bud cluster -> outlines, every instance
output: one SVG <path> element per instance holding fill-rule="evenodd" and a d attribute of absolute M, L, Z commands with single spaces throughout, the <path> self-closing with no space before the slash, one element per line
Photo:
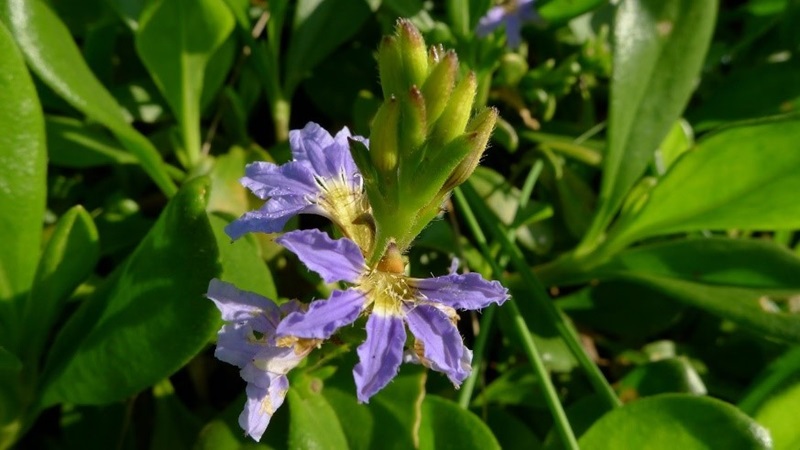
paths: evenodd
<path fill-rule="evenodd" d="M 379 70 L 384 100 L 372 122 L 369 150 L 360 142 L 350 141 L 351 152 L 363 176 L 366 191 L 373 209 L 377 237 L 368 259 L 371 265 L 378 261 L 392 242 L 403 252 L 420 231 L 439 213 L 441 205 L 453 188 L 464 182 L 475 169 L 484 151 L 497 119 L 497 111 L 491 107 L 473 115 L 472 111 L 477 87 L 476 74 L 469 72 L 459 77 L 458 55 L 439 46 L 426 47 L 423 37 L 410 21 L 400 18 L 394 35 L 384 37 L 378 51 Z"/>

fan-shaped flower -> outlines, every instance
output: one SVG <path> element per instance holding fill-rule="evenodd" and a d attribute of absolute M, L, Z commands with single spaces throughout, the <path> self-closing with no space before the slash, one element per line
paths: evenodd
<path fill-rule="evenodd" d="M 508 46 L 512 48 L 518 48 L 521 42 L 521 28 L 524 22 L 533 21 L 539 19 L 539 16 L 534 8 L 535 0 L 511 0 L 503 4 L 490 8 L 486 14 L 480 19 L 476 29 L 476 34 L 480 37 L 485 37 L 499 27 L 505 25 Z"/>
<path fill-rule="evenodd" d="M 495 281 L 489 282 L 477 274 L 455 274 L 427 279 L 410 278 L 403 274 L 403 265 L 399 254 L 388 254 L 374 270 L 368 268 L 361 252 L 355 243 L 345 238 L 334 240 L 319 230 L 304 230 L 286 233 L 276 241 L 296 254 L 308 268 L 318 273 L 327 282 L 345 281 L 354 284 L 350 289 L 334 291 L 329 299 L 313 301 L 306 312 L 295 312 L 287 315 L 277 328 L 277 336 L 307 339 L 327 339 L 340 327 L 353 323 L 360 315 L 368 313 L 366 341 L 357 348 L 360 361 L 353 370 L 360 402 L 366 402 L 395 376 L 402 361 L 406 337 L 405 324 L 416 338 L 415 348 L 421 363 L 445 374 L 457 387 L 471 372 L 471 351 L 466 348 L 455 324 L 457 309 L 479 309 L 494 303 L 500 304 L 508 298 L 507 290 Z"/>
<path fill-rule="evenodd" d="M 294 301 L 278 306 L 268 299 L 255 293 L 240 290 L 231 284 L 213 278 L 209 285 L 207 296 L 216 304 L 225 323 L 219 331 L 215 356 L 221 360 L 239 367 L 241 376 L 247 383 L 246 392 L 248 399 L 244 410 L 239 417 L 239 423 L 246 433 L 257 441 L 261 438 L 275 411 L 283 403 L 289 384 L 286 374 L 300 363 L 318 342 L 311 340 L 295 340 L 287 346 L 277 341 L 275 331 L 282 317 L 300 311 L 300 304 Z"/>
<path fill-rule="evenodd" d="M 324 216 L 335 222 L 347 236 L 359 241 L 370 234 L 356 231 L 360 221 L 369 213 L 369 205 L 362 188 L 362 178 L 350 154 L 348 137 L 368 145 L 368 140 L 358 136 L 351 137 L 349 130 L 345 127 L 333 137 L 316 123 L 309 123 L 301 130 L 292 130 L 288 137 L 294 160 L 279 166 L 268 162 L 255 162 L 246 167 L 246 176 L 241 179 L 242 184 L 266 202 L 262 208 L 248 212 L 228 225 L 224 231 L 234 240 L 248 232 L 260 232 L 271 233 L 281 231 L 289 219 L 298 214 L 316 214 Z M 370 242 L 358 242 L 366 247 Z"/>

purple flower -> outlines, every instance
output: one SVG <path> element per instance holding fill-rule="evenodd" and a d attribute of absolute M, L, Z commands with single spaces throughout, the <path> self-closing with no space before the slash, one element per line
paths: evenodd
<path fill-rule="evenodd" d="M 300 304 L 293 301 L 277 307 L 271 300 L 254 293 L 240 290 L 233 285 L 213 278 L 209 285 L 207 296 L 216 304 L 225 323 L 219 332 L 215 356 L 221 360 L 239 367 L 241 376 L 247 383 L 246 392 L 248 399 L 244 410 L 239 417 L 239 423 L 248 435 L 259 441 L 275 411 L 283 402 L 289 386 L 286 374 L 301 362 L 318 342 L 307 340 L 276 340 L 276 329 L 282 317 L 299 311 Z"/>
<path fill-rule="evenodd" d="M 535 0 L 510 0 L 507 3 L 490 8 L 486 14 L 480 19 L 476 29 L 476 34 L 480 37 L 486 36 L 502 25 L 505 25 L 508 47 L 515 48 L 519 47 L 521 40 L 521 27 L 524 22 L 537 20 L 540 18 L 534 8 Z"/>
<path fill-rule="evenodd" d="M 383 261 L 375 271 L 368 268 L 358 246 L 348 238 L 333 240 L 326 234 L 317 230 L 305 230 L 286 233 L 276 241 L 294 252 L 308 268 L 318 273 L 327 282 L 345 281 L 354 284 L 350 289 L 333 292 L 329 299 L 311 302 L 307 311 L 291 313 L 278 325 L 277 335 L 308 339 L 327 339 L 339 328 L 352 323 L 363 313 L 371 311 L 366 325 L 367 335 L 366 341 L 356 349 L 361 361 L 353 368 L 358 399 L 363 402 L 382 389 L 396 375 L 403 358 L 406 335 L 406 324 L 416 339 L 415 349 L 422 364 L 445 374 L 457 387 L 471 372 L 471 351 L 466 348 L 455 324 L 457 318 L 456 309 L 479 309 L 494 303 L 500 304 L 508 298 L 507 290 L 496 281 L 489 282 L 477 274 L 450 275 L 426 279 L 418 279 L 407 277 L 396 269 L 402 266 L 399 253 L 393 256 L 394 261 Z M 379 270 L 383 267 L 395 269 L 391 271 Z"/>
<path fill-rule="evenodd" d="M 288 137 L 294 160 L 280 166 L 267 162 L 250 163 L 246 168 L 246 173 L 240 182 L 258 197 L 268 201 L 258 210 L 248 212 L 227 226 L 225 231 L 233 240 L 249 232 L 259 232 L 272 233 L 281 231 L 289 219 L 298 214 L 318 214 L 331 219 L 349 236 L 354 221 L 369 211 L 369 205 L 363 192 L 361 176 L 350 154 L 348 140 L 351 136 L 348 129 L 344 128 L 333 137 L 316 123 L 309 123 L 301 130 L 292 130 Z M 368 144 L 368 140 L 355 135 L 352 139 Z"/>

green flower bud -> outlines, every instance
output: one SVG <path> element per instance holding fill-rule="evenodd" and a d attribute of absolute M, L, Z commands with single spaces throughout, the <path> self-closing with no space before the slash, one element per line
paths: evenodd
<path fill-rule="evenodd" d="M 464 132 L 466 126 L 469 119 L 472 107 L 476 93 L 477 85 L 476 77 L 474 72 L 469 72 L 458 84 L 453 91 L 445 108 L 436 124 L 432 135 L 433 145 L 437 146 L 441 146 L 445 145 Z"/>
<path fill-rule="evenodd" d="M 439 195 L 445 195 L 451 190 L 466 181 L 478 165 L 487 145 L 498 118 L 498 112 L 496 108 L 490 107 L 482 111 L 473 118 L 466 127 L 466 131 L 470 137 L 470 150 L 468 154 L 458 165 L 453 171 L 441 190 Z"/>
<path fill-rule="evenodd" d="M 379 47 L 378 56 L 379 73 L 384 99 L 388 99 L 394 95 L 398 95 L 406 90 L 406 83 L 403 76 L 403 63 L 397 39 L 391 36 L 384 36 Z"/>
<path fill-rule="evenodd" d="M 454 51 L 450 51 L 441 56 L 441 60 L 433 69 L 422 87 L 422 94 L 425 99 L 428 123 L 431 124 L 435 123 L 446 107 L 455 83 L 455 79 L 458 67 L 458 59 Z"/>
<path fill-rule="evenodd" d="M 391 172 L 397 167 L 399 150 L 398 133 L 398 126 L 400 113 L 398 101 L 394 96 L 390 96 L 381 106 L 376 114 L 372 124 L 370 136 L 370 154 L 374 167 L 380 172 L 384 174 Z"/>
<path fill-rule="evenodd" d="M 445 54 L 444 48 L 441 43 L 437 45 L 433 45 L 429 48 L 428 53 L 428 64 L 429 74 L 433 71 L 434 67 L 439 63 L 441 59 Z"/>
<path fill-rule="evenodd" d="M 409 85 L 422 85 L 428 73 L 428 57 L 424 40 L 422 36 L 415 26 L 409 20 L 400 18 L 397 23 L 397 31 L 399 48 L 403 63 L 406 77 Z"/>
<path fill-rule="evenodd" d="M 401 131 L 399 136 L 401 148 L 405 152 L 410 152 L 409 155 L 416 154 L 416 152 L 424 142 L 427 136 L 427 130 L 426 109 L 425 100 L 421 92 L 415 85 L 409 89 L 407 101 L 402 101 L 401 120 Z"/>

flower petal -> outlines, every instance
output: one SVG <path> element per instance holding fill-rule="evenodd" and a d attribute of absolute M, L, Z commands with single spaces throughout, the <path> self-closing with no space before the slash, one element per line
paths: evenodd
<path fill-rule="evenodd" d="M 295 160 L 309 164 L 315 175 L 323 179 L 340 178 L 344 168 L 342 163 L 343 151 L 349 155 L 348 147 L 341 148 L 327 131 L 315 123 L 310 122 L 301 130 L 291 130 L 289 136 L 289 140 Z"/>
<path fill-rule="evenodd" d="M 485 37 L 501 25 L 507 13 L 504 7 L 500 6 L 496 6 L 489 9 L 487 13 L 482 17 L 480 19 L 475 32 L 478 37 Z"/>
<path fill-rule="evenodd" d="M 282 196 L 298 196 L 315 195 L 320 191 L 312 172 L 305 164 L 298 162 L 289 162 L 280 166 L 266 162 L 256 162 L 246 166 L 245 177 L 241 178 L 241 183 L 261 199 Z"/>
<path fill-rule="evenodd" d="M 329 300 L 319 300 L 312 302 L 307 312 L 294 312 L 286 316 L 277 327 L 277 335 L 282 336 L 290 336 L 313 339 L 327 339 L 339 328 L 354 322 L 365 307 L 364 293 L 356 289 L 349 289 L 344 291 L 334 291 Z"/>
<path fill-rule="evenodd" d="M 507 44 L 511 49 L 515 49 L 519 47 L 522 41 L 521 36 L 522 18 L 517 13 L 507 15 L 505 22 L 506 24 L 506 30 Z"/>
<path fill-rule="evenodd" d="M 218 279 L 211 279 L 206 296 L 213 301 L 221 313 L 223 320 L 229 322 L 238 322 L 251 320 L 257 316 L 263 316 L 272 323 L 272 330 L 254 327 L 258 332 L 266 333 L 274 330 L 280 319 L 280 311 L 277 305 L 269 299 L 258 294 L 241 290 L 232 284 L 224 282 Z"/>
<path fill-rule="evenodd" d="M 357 351 L 360 361 L 353 370 L 357 391 L 358 400 L 363 403 L 367 403 L 371 397 L 382 389 L 396 376 L 403 357 L 403 349 L 406 338 L 406 334 L 402 317 L 391 315 L 385 315 L 374 311 L 370 316 L 367 323 L 367 338 L 363 344 L 358 347 Z"/>
<path fill-rule="evenodd" d="M 225 227 L 226 234 L 234 240 L 249 232 L 275 233 L 282 231 L 287 221 L 296 215 L 303 213 L 314 213 L 319 214 L 323 213 L 321 208 L 302 197 L 277 197 L 270 200 L 259 210 L 248 212 Z"/>
<path fill-rule="evenodd" d="M 366 269 L 365 260 L 357 244 L 346 238 L 333 240 L 325 233 L 316 229 L 287 232 L 275 241 L 296 254 L 301 261 L 310 269 L 318 273 L 326 283 L 341 281 L 356 282 L 362 273 Z"/>
<path fill-rule="evenodd" d="M 348 128 L 345 127 L 334 136 L 334 140 L 338 148 L 345 150 L 341 152 L 341 162 L 339 163 L 343 170 L 344 178 L 351 183 L 351 185 L 354 189 L 358 188 L 358 183 L 357 179 L 361 176 L 349 150 L 349 145 L 348 138 L 361 142 L 369 149 L 369 140 L 361 136 L 352 136 Z"/>
<path fill-rule="evenodd" d="M 224 325 L 218 333 L 217 343 L 214 355 L 217 359 L 241 368 L 250 363 L 257 353 L 262 350 L 263 345 L 255 341 L 251 340 L 252 332 L 252 327 L 246 323 L 230 323 Z"/>
<path fill-rule="evenodd" d="M 474 310 L 484 308 L 493 303 L 501 304 L 509 298 L 508 291 L 497 281 L 488 281 L 476 273 L 458 275 L 454 274 L 426 279 L 410 279 L 409 284 L 414 287 L 426 298 L 457 309 L 467 309 Z"/>
<path fill-rule="evenodd" d="M 251 436 L 254 440 L 259 441 L 263 435 L 274 413 L 282 404 L 289 386 L 288 379 L 283 375 L 275 375 L 264 372 L 265 384 L 269 387 L 260 387 L 254 383 L 247 383 L 246 392 L 248 399 L 246 403 L 245 408 L 239 417 L 239 424 L 247 435 Z"/>
<path fill-rule="evenodd" d="M 435 307 L 427 305 L 419 305 L 407 311 L 406 320 L 413 335 L 423 344 L 424 350 L 422 363 L 437 371 L 446 374 L 453 384 L 457 386 L 466 379 L 471 370 L 471 353 L 465 347 L 461 336 L 453 322 L 441 311 Z"/>

